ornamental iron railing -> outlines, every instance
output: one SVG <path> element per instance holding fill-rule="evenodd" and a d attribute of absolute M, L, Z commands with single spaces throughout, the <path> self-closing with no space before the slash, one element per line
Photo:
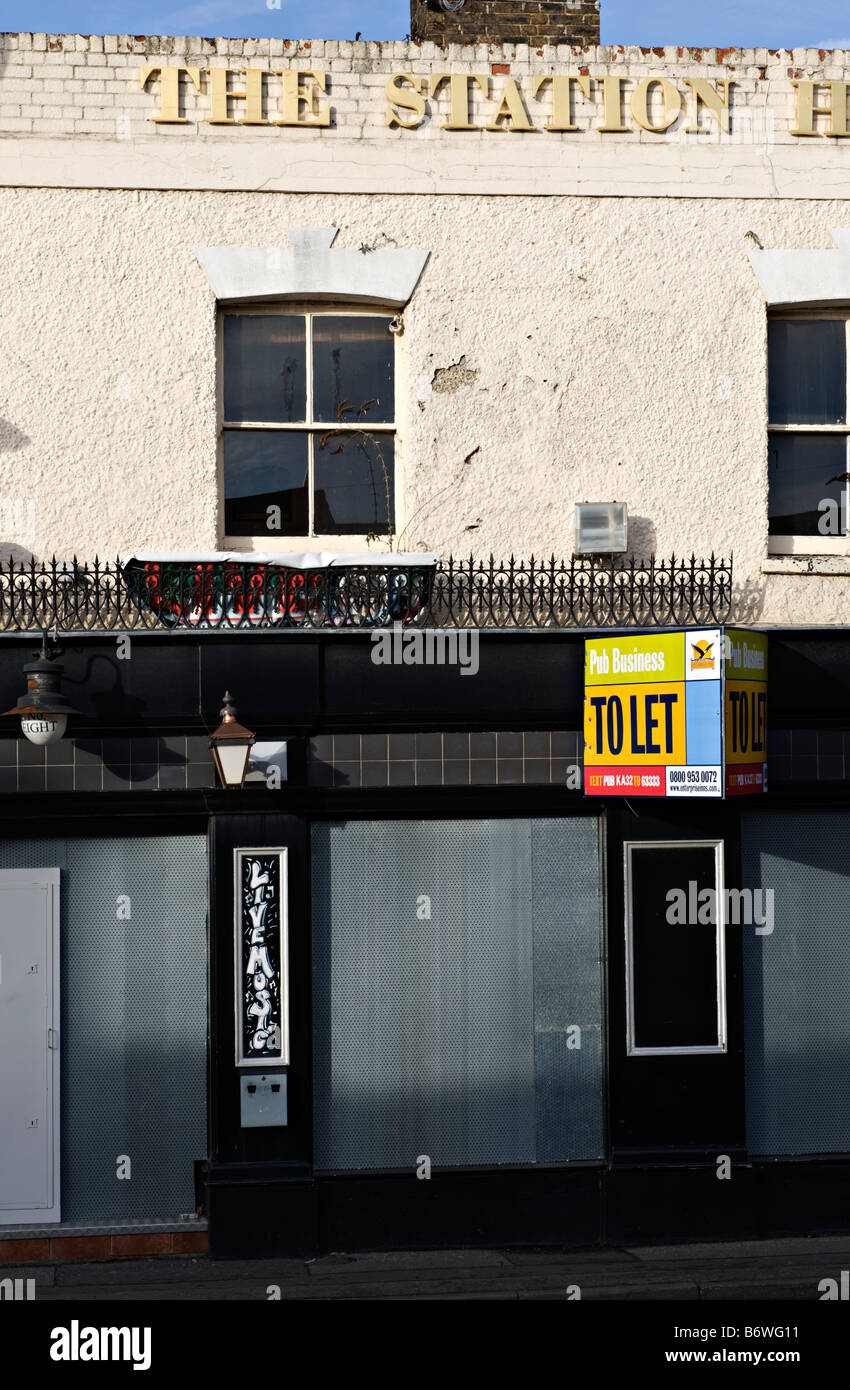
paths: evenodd
<path fill-rule="evenodd" d="M 122 632 L 140 630 L 346 629 L 388 627 L 398 624 L 442 628 L 519 629 L 697 626 L 723 624 L 732 608 L 732 559 L 603 560 L 585 557 L 547 561 L 454 560 L 394 563 L 391 556 L 365 557 L 362 563 L 312 567 L 230 560 L 137 560 L 108 562 L 10 562 L 0 565 L 0 631 Z"/>

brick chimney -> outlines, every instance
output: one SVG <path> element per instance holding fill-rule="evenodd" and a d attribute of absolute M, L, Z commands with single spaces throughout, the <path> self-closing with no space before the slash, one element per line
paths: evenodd
<path fill-rule="evenodd" d="M 600 38 L 599 0 L 411 0 L 411 35 L 414 40 L 441 43 L 526 43 L 539 46 L 544 43 L 567 43 L 584 47 L 598 45 Z"/>

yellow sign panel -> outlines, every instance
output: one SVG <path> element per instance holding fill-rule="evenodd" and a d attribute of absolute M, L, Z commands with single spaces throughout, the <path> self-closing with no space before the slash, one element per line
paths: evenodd
<path fill-rule="evenodd" d="M 725 645 L 725 671 L 727 680 L 745 680 L 765 683 L 767 679 L 767 635 L 739 629 L 727 629 L 724 635 Z"/>
<path fill-rule="evenodd" d="M 766 728 L 767 682 L 727 680 L 725 698 L 726 764 L 763 764 L 766 760 Z"/>
<path fill-rule="evenodd" d="M 585 762 L 587 766 L 621 764 L 632 766 L 684 765 L 686 757 L 685 681 L 661 683 L 657 679 L 651 683 L 596 687 L 587 687 L 585 691 Z"/>
<path fill-rule="evenodd" d="M 586 649 L 585 686 L 648 683 L 655 684 L 685 680 L 685 641 L 683 632 L 655 634 L 638 638 L 616 637 L 588 641 Z"/>
<path fill-rule="evenodd" d="M 766 761 L 767 669 L 767 635 L 739 629 L 727 629 L 725 633 L 725 753 L 727 765 L 745 766 L 762 769 Z"/>

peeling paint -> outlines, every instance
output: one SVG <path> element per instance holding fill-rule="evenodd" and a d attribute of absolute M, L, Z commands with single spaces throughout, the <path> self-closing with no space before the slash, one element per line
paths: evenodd
<path fill-rule="evenodd" d="M 466 367 L 467 358 L 464 354 L 458 362 L 444 368 L 437 368 L 434 372 L 431 384 L 432 391 L 439 393 L 454 393 L 463 387 L 471 385 L 477 378 L 480 370 Z"/>

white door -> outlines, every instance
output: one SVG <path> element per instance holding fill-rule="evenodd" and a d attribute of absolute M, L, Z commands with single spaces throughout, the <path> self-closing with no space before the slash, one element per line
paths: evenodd
<path fill-rule="evenodd" d="M 0 1225 L 52 1222 L 60 1220 L 59 1117 L 59 869 L 0 870 L 0 1118 Z"/>

